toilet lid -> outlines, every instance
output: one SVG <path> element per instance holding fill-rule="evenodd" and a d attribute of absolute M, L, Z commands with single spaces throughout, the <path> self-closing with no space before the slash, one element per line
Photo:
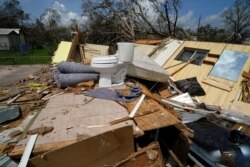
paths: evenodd
<path fill-rule="evenodd" d="M 119 61 L 118 60 L 116 56 L 99 56 L 101 57 L 97 57 L 93 58 L 91 63 L 96 64 L 115 64 Z"/>

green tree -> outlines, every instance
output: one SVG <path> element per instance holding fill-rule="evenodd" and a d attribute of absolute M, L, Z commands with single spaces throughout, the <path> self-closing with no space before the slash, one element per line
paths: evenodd
<path fill-rule="evenodd" d="M 209 24 L 207 24 L 207 25 L 199 27 L 199 28 L 196 35 L 197 35 L 197 40 L 202 41 L 220 42 L 226 42 L 227 38 L 228 38 L 228 34 L 226 33 L 224 29 L 219 29 L 215 27 L 213 27 Z"/>
<path fill-rule="evenodd" d="M 18 0 L 5 0 L 1 3 L 0 4 L 0 27 L 3 28 L 17 28 L 23 26 L 24 22 L 28 20 L 29 18 L 29 14 L 25 13 L 25 11 L 23 11 Z"/>

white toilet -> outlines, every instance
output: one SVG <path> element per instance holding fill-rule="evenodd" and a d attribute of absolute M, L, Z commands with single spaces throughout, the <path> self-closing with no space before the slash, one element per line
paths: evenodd
<path fill-rule="evenodd" d="M 122 85 L 124 82 L 125 77 L 127 73 L 127 63 L 132 63 L 134 54 L 134 44 L 132 43 L 118 43 L 118 54 L 114 55 L 106 56 L 102 56 L 93 58 L 91 62 L 91 67 L 93 67 L 96 71 L 100 73 L 99 82 L 99 87 L 109 87 L 118 85 Z"/>

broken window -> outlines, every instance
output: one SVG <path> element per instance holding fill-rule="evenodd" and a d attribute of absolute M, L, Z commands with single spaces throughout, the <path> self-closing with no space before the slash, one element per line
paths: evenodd
<path fill-rule="evenodd" d="M 245 64 L 249 56 L 249 54 L 248 53 L 238 52 L 234 51 L 224 50 L 222 54 L 220 55 L 219 59 L 214 66 L 210 73 L 210 75 L 211 75 L 225 79 L 235 81 L 237 81 L 239 76 L 240 75 Z"/>
<path fill-rule="evenodd" d="M 208 53 L 208 51 L 206 50 L 201 50 L 189 48 L 184 48 L 184 49 L 181 53 L 181 54 L 176 57 L 175 60 L 177 60 L 185 62 L 192 61 L 191 63 L 196 65 L 200 65 L 204 62 L 203 61 L 206 57 Z"/>

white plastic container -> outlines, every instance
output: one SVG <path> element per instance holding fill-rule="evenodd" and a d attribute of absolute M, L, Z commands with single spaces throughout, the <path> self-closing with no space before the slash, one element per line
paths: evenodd
<path fill-rule="evenodd" d="M 119 42 L 118 44 L 117 42 L 118 47 L 119 61 L 128 63 L 132 63 L 133 62 L 134 52 L 134 43 L 123 42 Z"/>

